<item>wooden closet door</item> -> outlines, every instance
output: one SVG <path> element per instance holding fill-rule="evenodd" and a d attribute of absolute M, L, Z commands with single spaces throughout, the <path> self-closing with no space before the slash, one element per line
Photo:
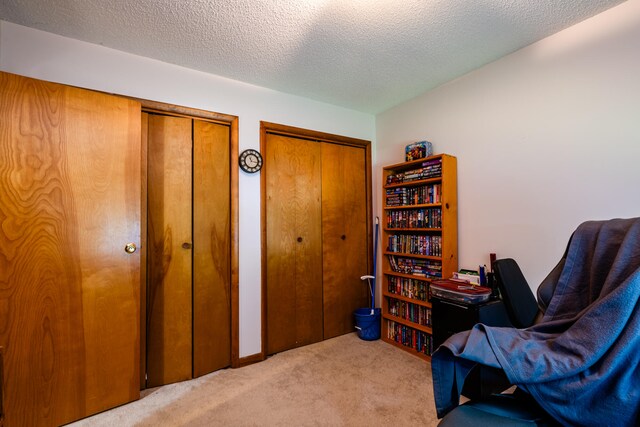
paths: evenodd
<path fill-rule="evenodd" d="M 192 378 L 192 163 L 192 123 L 191 119 L 148 114 L 148 260 L 147 317 L 147 386 L 152 387 Z"/>
<path fill-rule="evenodd" d="M 354 331 L 354 318 L 353 313 L 357 308 L 369 306 L 369 289 L 367 283 L 360 280 L 361 275 L 371 274 L 368 269 L 367 197 L 365 159 L 366 152 L 364 148 L 322 142 L 322 237 L 323 245 L 322 258 L 323 262 L 324 340 Z"/>
<path fill-rule="evenodd" d="M 267 353 L 271 354 L 322 340 L 322 246 L 321 223 L 321 166 L 320 143 L 278 135 L 268 134 L 266 142 L 266 158 L 264 171 L 266 180 L 267 321 Z"/>
<path fill-rule="evenodd" d="M 230 365 L 231 360 L 231 327 L 230 262 L 231 252 L 230 229 L 230 199 L 229 126 L 198 120 L 194 120 L 193 138 L 194 148 L 193 208 L 194 212 L 193 235 L 193 257 L 193 376 L 197 377 Z"/>
<path fill-rule="evenodd" d="M 140 269 L 138 253 L 125 253 L 125 244 L 140 243 L 140 104 L 126 99 L 51 83 L 0 73 L 0 347 L 4 347 L 4 425 L 60 425 L 139 398 L 139 321 Z"/>

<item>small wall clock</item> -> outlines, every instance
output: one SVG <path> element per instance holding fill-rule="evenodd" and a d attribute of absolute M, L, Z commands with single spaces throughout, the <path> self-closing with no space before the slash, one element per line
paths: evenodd
<path fill-rule="evenodd" d="M 257 172 L 261 169 L 263 164 L 263 160 L 261 154 L 257 151 L 253 149 L 247 149 L 242 152 L 239 157 L 239 165 L 242 170 L 248 173 L 253 173 Z"/>

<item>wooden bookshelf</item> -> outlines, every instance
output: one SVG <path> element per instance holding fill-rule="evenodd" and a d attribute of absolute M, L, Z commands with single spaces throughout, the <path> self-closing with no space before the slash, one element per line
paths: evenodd
<path fill-rule="evenodd" d="M 382 322 L 381 339 L 426 360 L 430 360 L 433 345 L 431 324 L 438 321 L 431 316 L 431 303 L 429 299 L 429 287 L 431 280 L 450 277 L 458 269 L 457 255 L 457 159 L 453 156 L 443 154 L 383 167 L 383 180 L 382 256 Z"/>

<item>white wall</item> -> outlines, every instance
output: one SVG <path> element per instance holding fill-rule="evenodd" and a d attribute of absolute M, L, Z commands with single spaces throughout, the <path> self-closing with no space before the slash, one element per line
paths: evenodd
<path fill-rule="evenodd" d="M 373 141 L 375 129 L 373 116 L 246 84 L 196 71 L 51 34 L 6 22 L 0 20 L 0 70 L 59 83 L 239 116 L 239 149 L 259 148 L 259 124 L 261 120 Z M 239 206 L 240 350 L 240 356 L 244 357 L 261 351 L 261 310 L 260 197 L 259 174 L 250 175 L 241 172 L 239 183 Z"/>
<path fill-rule="evenodd" d="M 459 265 L 468 269 L 489 263 L 489 253 L 516 258 L 534 290 L 559 259 L 573 230 L 584 220 L 640 216 L 640 0 L 632 0 L 503 58 L 376 116 L 378 152 L 374 172 L 376 188 L 380 188 L 381 165 L 402 161 L 404 145 L 424 138 L 433 142 L 435 152 L 445 152 L 458 156 L 459 202 Z M 381 212 L 379 198 L 377 208 Z"/>

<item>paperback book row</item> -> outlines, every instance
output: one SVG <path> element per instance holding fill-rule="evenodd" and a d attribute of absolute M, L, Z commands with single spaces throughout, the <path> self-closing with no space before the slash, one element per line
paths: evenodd
<path fill-rule="evenodd" d="M 386 220 L 387 228 L 442 228 L 442 213 L 440 208 L 423 208 L 419 209 L 395 210 L 386 212 Z"/>
<path fill-rule="evenodd" d="M 438 257 L 442 256 L 442 236 L 415 235 L 396 234 L 398 235 L 390 235 L 388 239 L 388 252 L 405 253 L 416 255 L 434 256 Z"/>
<path fill-rule="evenodd" d="M 388 284 L 387 289 L 389 293 L 403 296 L 405 297 L 422 301 L 430 301 L 429 287 L 429 283 L 425 281 L 417 279 L 412 279 L 394 276 L 387 276 Z"/>
<path fill-rule="evenodd" d="M 431 335 L 427 333 L 420 331 L 414 329 L 386 319 L 388 328 L 387 331 L 387 338 L 408 347 L 412 348 L 419 353 L 422 353 L 427 355 L 431 355 L 433 351 L 433 344 Z"/>
<path fill-rule="evenodd" d="M 402 206 L 439 203 L 441 202 L 441 184 L 433 184 L 416 187 L 400 187 L 386 190 L 386 206 Z"/>
<path fill-rule="evenodd" d="M 421 167 L 411 170 L 389 175 L 388 174 L 386 184 L 391 184 L 407 182 L 441 177 L 442 173 L 442 164 L 441 159 L 433 159 L 422 162 Z"/>
<path fill-rule="evenodd" d="M 403 301 L 392 298 L 388 298 L 388 310 L 391 315 L 425 326 L 431 326 L 432 317 L 431 314 L 431 310 L 427 307 L 416 304 Z"/>
<path fill-rule="evenodd" d="M 394 255 L 388 255 L 389 263 L 391 270 L 394 272 L 409 274 L 422 277 L 429 277 L 442 278 L 442 266 L 441 262 L 433 260 L 398 257 Z"/>

